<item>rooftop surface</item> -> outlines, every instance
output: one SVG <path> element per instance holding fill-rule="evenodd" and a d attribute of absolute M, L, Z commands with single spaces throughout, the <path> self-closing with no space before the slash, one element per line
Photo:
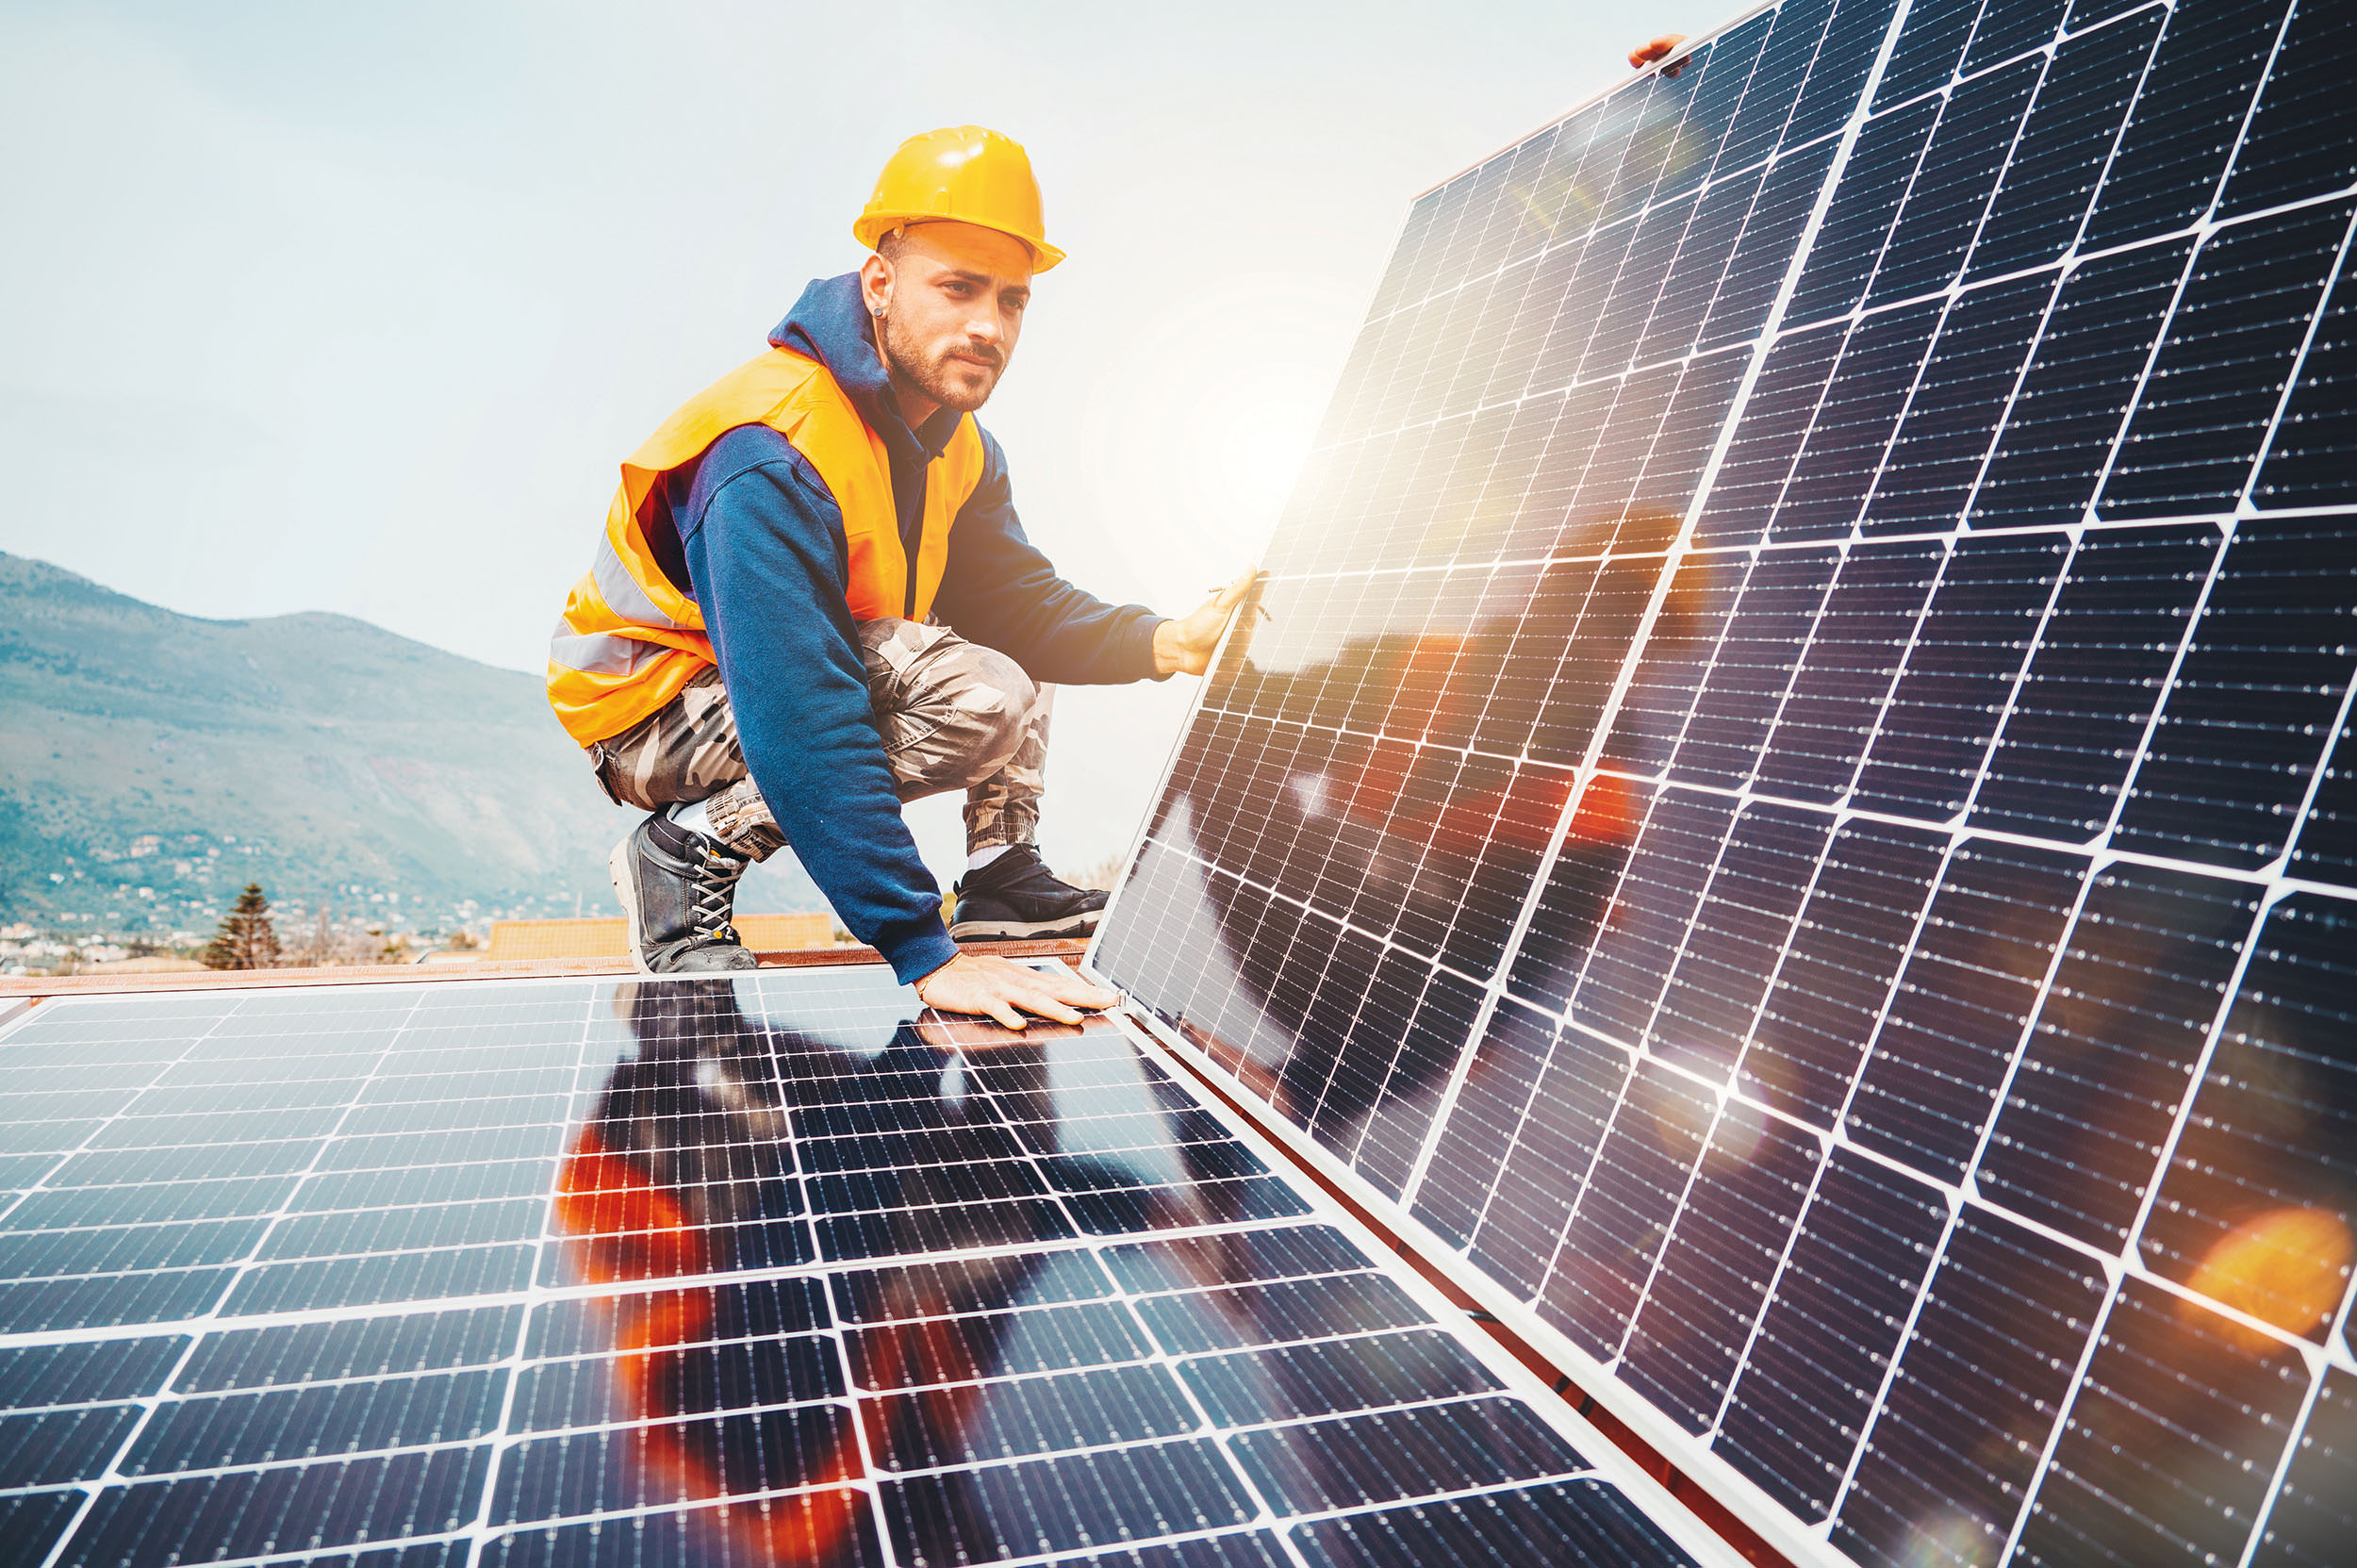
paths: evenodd
<path fill-rule="evenodd" d="M 433 983 L 505 979 L 628 976 L 635 971 L 626 958 L 617 957 L 486 959 L 464 964 L 357 966 L 334 967 L 143 973 L 113 972 L 66 977 L 0 976 L 0 999 L 133 994 L 289 987 Z M 799 968 L 825 966 L 880 965 L 884 961 L 876 949 L 860 945 L 756 949 L 763 968 Z M 1011 958 L 1054 958 L 1076 964 L 1086 949 L 1085 942 L 1070 940 L 963 944 L 964 950 Z"/>

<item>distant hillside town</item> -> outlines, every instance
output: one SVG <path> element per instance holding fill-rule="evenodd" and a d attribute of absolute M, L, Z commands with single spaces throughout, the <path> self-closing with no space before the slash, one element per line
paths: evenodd
<path fill-rule="evenodd" d="M 324 952 L 423 951 L 499 920 L 617 915 L 604 859 L 631 818 L 594 789 L 579 751 L 550 716 L 537 677 L 461 658 L 349 618 L 310 613 L 245 620 L 206 620 L 151 605 L 36 559 L 0 553 L 0 973 L 201 949 L 249 882 L 266 888 L 282 944 Z M 758 910 L 823 910 L 824 902 L 787 856 L 763 868 Z"/>

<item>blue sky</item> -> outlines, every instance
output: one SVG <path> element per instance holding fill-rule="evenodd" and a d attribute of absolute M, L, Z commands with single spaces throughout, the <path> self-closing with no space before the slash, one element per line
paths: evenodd
<path fill-rule="evenodd" d="M 0 23 L 0 449 L 13 481 L 0 549 L 44 557 L 173 609 L 218 618 L 330 608 L 491 663 L 534 669 L 567 585 L 583 569 L 620 457 L 684 396 L 754 351 L 806 281 L 856 264 L 849 226 L 882 157 L 915 130 L 975 120 L 1025 140 L 1044 179 L 1051 234 L 1074 259 L 1043 280 L 1018 358 L 983 419 L 1007 447 L 1027 527 L 1070 577 L 1104 596 L 1180 610 L 1259 550 L 1412 195 L 1625 74 L 1620 56 L 1641 35 L 1724 20 L 1593 4 L 1057 6 L 74 5 L 4 0 Z M 1071 691 L 1062 702 L 1047 841 L 1051 854 L 1092 858 L 1122 849 L 1184 706 L 1180 682 L 1149 691 Z M 923 817 L 928 852 L 955 839 L 952 811 Z"/>

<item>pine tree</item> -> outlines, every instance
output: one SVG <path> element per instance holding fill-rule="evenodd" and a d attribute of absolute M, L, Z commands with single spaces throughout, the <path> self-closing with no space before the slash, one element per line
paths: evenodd
<path fill-rule="evenodd" d="M 279 945 L 271 921 L 267 898 L 259 884 L 251 883 L 240 893 L 231 912 L 222 918 L 216 936 L 201 954 L 203 964 L 212 969 L 249 969 L 274 966 L 280 960 Z"/>

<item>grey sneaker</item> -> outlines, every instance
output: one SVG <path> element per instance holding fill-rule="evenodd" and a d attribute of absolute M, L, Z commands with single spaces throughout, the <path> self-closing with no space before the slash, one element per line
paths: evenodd
<path fill-rule="evenodd" d="M 1103 891 L 1077 888 L 1061 881 L 1046 867 L 1034 846 L 1014 845 L 955 884 L 956 903 L 948 934 L 957 941 L 1087 936 L 1096 928 L 1110 897 Z"/>
<path fill-rule="evenodd" d="M 758 962 L 730 925 L 734 887 L 752 860 L 715 839 L 684 830 L 659 812 L 646 819 L 616 847 L 609 859 L 611 878 L 627 916 L 630 950 L 636 969 L 649 974 L 700 973 L 753 969 Z"/>

